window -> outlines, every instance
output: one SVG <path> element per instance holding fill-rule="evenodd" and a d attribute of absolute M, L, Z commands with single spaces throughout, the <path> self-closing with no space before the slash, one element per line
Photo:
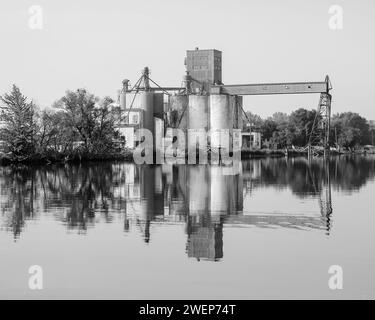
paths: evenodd
<path fill-rule="evenodd" d="M 138 124 L 139 123 L 139 119 L 138 114 L 136 114 L 132 116 L 132 124 Z"/>

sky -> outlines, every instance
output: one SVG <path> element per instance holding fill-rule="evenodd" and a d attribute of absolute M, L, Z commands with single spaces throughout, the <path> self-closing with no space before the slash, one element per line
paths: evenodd
<path fill-rule="evenodd" d="M 252 0 L 162 0 L 156 1 L 98 0 L 32 0 L 2 0 L 0 6 L 0 94 L 8 92 L 14 82 L 24 93 L 42 107 L 49 107 L 69 89 L 85 88 L 99 97 L 110 95 L 114 100 L 124 78 L 130 79 L 132 84 L 136 82 L 144 66 L 150 66 L 152 79 L 162 86 L 179 86 L 185 71 L 184 60 L 186 51 L 198 47 L 202 49 L 217 49 L 223 52 L 223 84 L 239 84 L 273 82 L 324 81 L 325 75 L 330 75 L 333 87 L 332 113 L 354 111 L 369 119 L 375 119 L 373 76 L 375 72 L 375 45 L 373 39 L 375 28 L 375 2 L 371 0 L 286 0 L 282 1 Z M 319 95 L 283 95 L 279 96 L 249 96 L 244 99 L 245 110 L 267 117 L 278 111 L 289 113 L 299 107 L 310 109 L 318 107 Z M 333 14 L 328 11 L 332 5 L 339 5 L 343 10 L 343 29 L 330 30 L 329 22 Z M 35 12 L 29 12 L 32 5 L 38 5 L 42 10 L 43 24 L 41 29 L 33 29 Z"/>

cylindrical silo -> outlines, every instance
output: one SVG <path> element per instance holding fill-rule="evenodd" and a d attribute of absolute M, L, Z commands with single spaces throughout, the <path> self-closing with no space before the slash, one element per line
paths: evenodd
<path fill-rule="evenodd" d="M 140 128 L 149 130 L 152 134 L 153 140 L 153 146 L 155 146 L 155 136 L 154 113 L 154 93 L 145 91 L 138 93 L 128 93 L 126 99 L 126 116 L 129 112 L 130 120 L 134 112 L 138 113 L 140 109 L 143 110 L 140 120 Z M 139 137 L 135 138 L 139 140 Z"/>
<path fill-rule="evenodd" d="M 208 114 L 208 103 L 209 97 L 205 95 L 189 95 L 189 104 L 188 121 L 188 125 L 189 129 L 208 129 L 208 121 L 209 123 Z"/>
<path fill-rule="evenodd" d="M 210 95 L 210 113 L 210 128 L 211 136 L 210 141 L 211 147 L 216 148 L 230 148 L 231 144 L 231 139 L 233 128 L 233 118 L 235 107 L 235 97 L 233 96 L 218 94 Z"/>
<path fill-rule="evenodd" d="M 185 149 L 186 147 L 187 137 L 188 115 L 188 95 L 174 95 L 170 96 L 169 105 L 169 120 L 168 127 L 176 129 L 182 130 L 185 136 L 185 141 L 181 142 Z"/>
<path fill-rule="evenodd" d="M 154 136 L 154 123 L 153 106 L 154 102 L 153 97 L 154 99 L 154 93 L 150 92 L 141 92 L 140 94 L 139 92 L 140 100 L 140 105 L 139 107 L 144 110 L 143 117 L 143 128 L 150 130 Z"/>
<path fill-rule="evenodd" d="M 120 92 L 120 105 L 121 111 L 124 111 L 126 108 L 126 92 Z"/>
<path fill-rule="evenodd" d="M 144 111 L 142 116 L 143 120 L 142 119 L 141 128 L 149 129 L 154 135 L 154 93 L 152 92 L 143 91 L 138 93 L 128 93 L 126 99 L 126 109 L 128 110 L 130 109 L 134 111 L 138 109 L 142 109 Z"/>
<path fill-rule="evenodd" d="M 178 128 L 184 130 L 188 129 L 187 128 L 188 122 L 188 102 L 189 100 L 187 95 L 172 95 L 174 96 L 170 96 L 170 108 L 169 106 L 170 117 L 169 126 L 173 128 Z"/>
<path fill-rule="evenodd" d="M 189 131 L 200 130 L 204 129 L 207 133 L 209 126 L 209 122 L 208 107 L 209 97 L 205 95 L 189 95 L 188 114 L 188 127 Z M 191 139 L 188 142 L 189 148 L 191 144 L 193 148 L 196 144 L 196 141 Z"/>
<path fill-rule="evenodd" d="M 129 81 L 128 79 L 124 79 L 122 82 L 123 87 L 122 88 L 119 98 L 120 102 L 120 107 L 122 111 L 126 109 L 126 92 L 128 91 L 128 87 Z"/>

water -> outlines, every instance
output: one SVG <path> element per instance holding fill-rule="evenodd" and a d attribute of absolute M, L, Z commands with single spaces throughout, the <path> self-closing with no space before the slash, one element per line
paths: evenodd
<path fill-rule="evenodd" d="M 104 298 L 127 299 L 238 299 L 265 298 L 375 298 L 375 208 L 375 156 L 333 157 L 329 163 L 317 158 L 310 163 L 305 158 L 251 160 L 242 162 L 240 174 L 230 169 L 216 166 L 138 166 L 127 163 L 97 163 L 81 165 L 52 165 L 41 167 L 0 167 L 0 298 Z M 344 290 L 331 290 L 328 286 L 328 270 L 331 265 L 340 265 L 344 271 Z M 43 267 L 43 290 L 30 290 L 28 269 L 32 264 Z"/>

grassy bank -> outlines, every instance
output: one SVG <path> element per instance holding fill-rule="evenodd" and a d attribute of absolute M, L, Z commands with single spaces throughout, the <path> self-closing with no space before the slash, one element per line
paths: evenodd
<path fill-rule="evenodd" d="M 27 159 L 21 160 L 15 160 L 3 153 L 0 153 L 0 165 L 19 164 L 37 164 L 66 163 L 72 163 L 110 161 L 120 161 L 133 162 L 133 154 L 131 150 L 125 150 L 124 152 L 118 153 L 111 153 L 87 155 L 77 154 L 64 155 L 60 154 L 51 154 L 46 156 L 36 155 Z M 267 149 L 260 149 L 262 150 L 244 151 L 241 152 L 241 158 L 244 159 L 276 157 L 286 157 L 286 149 L 280 149 L 275 150 Z M 335 151 L 331 151 L 331 155 L 344 155 L 367 154 L 372 154 L 371 152 L 355 151 L 352 152 L 346 151 L 339 152 Z M 287 157 L 293 157 L 306 156 L 308 155 L 307 151 L 288 150 Z"/>
<path fill-rule="evenodd" d="M 245 151 L 241 152 L 241 155 L 242 159 L 256 158 L 269 157 L 282 157 L 286 156 L 286 152 L 285 149 L 279 149 L 275 150 L 267 149 L 260 149 L 262 150 Z M 307 150 L 305 153 L 304 151 L 288 150 L 288 156 L 294 157 L 299 156 L 307 156 Z"/>
<path fill-rule="evenodd" d="M 26 159 L 15 159 L 8 155 L 4 153 L 0 153 L 0 165 L 19 164 L 39 164 L 62 163 L 75 163 L 93 161 L 126 161 L 130 162 L 133 161 L 133 155 L 131 151 L 125 150 L 124 152 L 118 153 L 92 154 L 71 154 L 67 155 L 59 154 L 39 155 L 35 155 Z"/>

